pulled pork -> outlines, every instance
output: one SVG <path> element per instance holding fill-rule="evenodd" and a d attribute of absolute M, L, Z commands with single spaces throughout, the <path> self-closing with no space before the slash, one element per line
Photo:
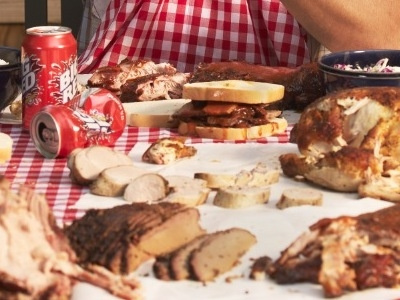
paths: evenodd
<path fill-rule="evenodd" d="M 45 199 L 26 187 L 21 187 L 18 194 L 11 192 L 8 184 L 3 178 L 0 182 L 0 241 L 1 245 L 0 258 L 0 299 L 69 299 L 74 285 L 80 281 L 89 283 L 105 289 L 118 297 L 125 299 L 140 299 L 138 292 L 139 285 L 136 280 L 117 276 L 100 266 L 91 265 L 84 269 L 76 263 L 76 256 L 69 244 L 61 229 L 57 226 Z"/>

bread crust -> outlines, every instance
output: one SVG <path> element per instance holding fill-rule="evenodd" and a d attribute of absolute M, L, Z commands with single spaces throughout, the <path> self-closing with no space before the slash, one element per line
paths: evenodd
<path fill-rule="evenodd" d="M 215 127 L 207 126 L 201 126 L 191 123 L 181 121 L 178 127 L 178 133 L 182 135 L 189 136 L 194 136 L 202 138 L 207 138 L 225 140 L 241 140 L 256 139 L 266 137 L 283 133 L 288 127 L 288 123 L 286 119 L 282 118 L 275 118 L 270 120 L 270 122 L 266 124 L 244 128 Z"/>

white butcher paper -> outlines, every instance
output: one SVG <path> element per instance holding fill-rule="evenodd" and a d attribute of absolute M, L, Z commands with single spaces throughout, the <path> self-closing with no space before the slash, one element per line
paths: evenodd
<path fill-rule="evenodd" d="M 271 195 L 268 203 L 241 209 L 227 209 L 213 206 L 211 201 L 216 192 L 211 193 L 206 204 L 198 206 L 201 216 L 201 224 L 209 232 L 235 227 L 248 228 L 257 238 L 257 243 L 240 259 L 240 263 L 229 272 L 220 276 L 213 282 L 205 284 L 193 281 L 166 282 L 156 279 L 152 273 L 152 260 L 143 264 L 133 275 L 138 277 L 142 285 L 144 300 L 177 300 L 198 299 L 229 300 L 288 299 L 293 300 L 324 299 L 321 285 L 306 284 L 277 285 L 270 279 L 255 281 L 248 279 L 251 264 L 255 258 L 266 255 L 275 260 L 283 250 L 311 225 L 322 218 L 349 215 L 355 216 L 366 212 L 370 212 L 393 205 L 389 202 L 368 198 L 359 199 L 356 193 L 338 193 L 312 186 L 323 193 L 323 206 L 299 206 L 280 210 L 275 207 L 284 188 L 299 187 L 310 187 L 310 184 L 281 176 L 278 183 L 271 185 Z M 273 167 L 279 167 L 278 156 L 284 153 L 297 152 L 296 145 L 275 143 L 263 144 L 257 143 L 235 144 L 212 143 L 192 144 L 197 150 L 197 154 L 191 158 L 183 159 L 170 165 L 157 165 L 141 162 L 141 156 L 151 144 L 138 142 L 129 154 L 137 167 L 147 169 L 163 175 L 181 175 L 193 177 L 195 172 L 220 173 L 230 173 L 235 174 L 244 169 L 250 170 L 259 162 L 266 162 Z M 127 203 L 120 198 L 101 197 L 85 193 L 74 206 L 81 209 L 96 208 L 106 208 Z M 381 288 L 350 293 L 337 300 L 370 299 L 393 299 L 399 296 L 400 289 L 388 289 Z M 72 299 L 76 300 L 87 299 L 111 299 L 115 298 L 102 290 L 87 284 L 80 283 L 75 287 Z"/>

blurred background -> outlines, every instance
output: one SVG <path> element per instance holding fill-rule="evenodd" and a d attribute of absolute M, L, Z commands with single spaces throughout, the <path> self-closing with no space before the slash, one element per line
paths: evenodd
<path fill-rule="evenodd" d="M 25 6 L 24 4 L 25 0 L 0 0 L 0 45 L 5 46 L 20 48 L 25 32 Z M 61 0 L 47 0 L 47 5 L 48 23 L 51 24 L 57 25 L 61 24 Z"/>

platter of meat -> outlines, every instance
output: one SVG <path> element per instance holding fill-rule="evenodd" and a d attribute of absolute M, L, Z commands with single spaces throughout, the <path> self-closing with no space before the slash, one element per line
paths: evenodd
<path fill-rule="evenodd" d="M 289 299 L 310 300 L 338 297 L 342 300 L 361 299 L 397 299 L 399 294 L 398 286 L 399 270 L 399 246 L 392 242 L 398 240 L 398 205 L 359 193 L 357 189 L 339 189 L 330 182 L 323 184 L 307 174 L 312 168 L 328 166 L 340 171 L 350 164 L 337 164 L 329 157 L 346 152 L 349 146 L 355 147 L 358 156 L 350 166 L 352 171 L 358 171 L 366 165 L 357 163 L 365 151 L 367 158 L 382 151 L 385 159 L 360 160 L 373 163 L 372 167 L 384 162 L 385 170 L 390 171 L 399 167 L 395 160 L 388 159 L 388 153 L 393 159 L 398 153 L 398 139 L 390 138 L 380 140 L 378 149 L 371 138 L 392 137 L 398 127 L 398 106 L 385 98 L 381 101 L 374 100 L 375 95 L 396 95 L 400 91 L 363 90 L 356 96 L 332 99 L 328 96 L 307 110 L 303 119 L 297 114 L 289 115 L 290 129 L 299 121 L 301 126 L 293 129 L 292 140 L 298 143 L 279 143 L 279 138 L 263 143 L 248 142 L 244 143 L 215 143 L 205 140 L 200 143 L 194 139 L 185 140 L 185 144 L 195 150 L 191 156 L 168 164 L 156 164 L 141 160 L 151 143 L 137 143 L 127 155 L 134 166 L 158 179 L 164 188 L 168 177 L 213 179 L 221 185 L 211 185 L 209 180 L 206 184 L 209 191 L 205 200 L 184 210 L 179 206 L 167 212 L 177 212 L 174 219 L 166 218 L 167 224 L 176 224 L 180 230 L 171 230 L 171 226 L 152 227 L 151 233 L 175 232 L 178 240 L 187 237 L 185 233 L 193 234 L 191 241 L 178 246 L 172 251 L 160 250 L 150 256 L 138 256 L 122 241 L 112 239 L 118 236 L 112 230 L 121 226 L 115 215 L 124 215 L 126 202 L 121 196 L 100 196 L 87 192 L 73 207 L 81 209 L 106 209 L 105 220 L 110 213 L 109 221 L 116 226 L 106 230 L 111 232 L 107 239 L 113 242 L 109 255 L 98 255 L 101 261 L 112 258 L 110 267 L 120 269 L 128 266 L 115 251 L 124 251 L 138 263 L 128 272 L 140 279 L 146 299 L 214 299 L 225 300 L 248 299 Z M 278 178 L 264 183 L 263 199 L 246 206 L 238 204 L 239 193 L 256 193 L 258 186 L 252 176 L 263 174 L 263 165 L 279 172 Z M 143 250 L 149 244 L 156 250 L 171 246 L 174 234 L 164 243 L 156 245 L 150 234 L 144 239 L 141 230 L 134 231 L 134 223 L 146 227 L 150 226 L 146 218 L 140 218 L 140 222 L 130 222 L 127 231 L 132 230 L 134 244 Z M 116 299 L 93 285 L 80 282 L 74 290 L 73 299 L 81 300 L 87 298 Z M 369 111 L 379 112 L 376 116 L 385 116 L 391 126 L 370 118 L 370 127 L 350 127 L 367 116 Z M 315 157 L 328 160 L 321 163 L 316 159 L 303 161 L 302 150 L 311 157 L 315 150 L 325 150 L 325 155 Z M 232 199 L 223 202 L 233 205 L 215 205 L 216 196 L 221 190 Z M 243 249 L 228 239 L 230 247 L 225 250 L 221 246 L 227 237 L 241 238 Z M 159 224 L 164 209 L 157 209 L 157 215 L 148 214 L 151 224 Z M 188 276 L 185 271 L 192 272 L 194 267 L 203 271 L 198 277 Z M 341 130 L 327 130 L 333 137 L 315 130 L 332 129 L 335 124 Z M 254 263 L 261 261 L 261 271 L 254 275 Z M 210 262 L 217 266 L 211 278 L 206 276 L 212 268 Z M 368 175 L 378 175 L 379 168 L 370 168 Z M 321 143 L 321 138 L 333 139 L 335 143 Z M 327 178 L 342 183 L 340 175 Z M 317 195 L 318 201 L 308 201 L 309 195 Z M 280 203 L 283 197 L 290 200 L 283 207 Z M 382 173 L 382 178 L 387 179 L 392 172 Z M 213 257 L 217 252 L 223 263 Z M 302 129 L 314 126 L 314 132 Z M 88 218 L 99 214 L 92 211 Z M 291 164 L 289 159 L 295 159 L 296 164 Z M 199 257 L 212 257 L 203 261 Z M 325 124 L 324 120 L 337 122 Z M 220 182 L 231 182 L 224 186 Z M 83 255 L 89 252 L 84 248 Z M 396 150 L 390 155 L 390 149 Z"/>
<path fill-rule="evenodd" d="M 262 280 L 250 280 L 250 271 L 254 261 L 259 257 L 267 256 L 276 261 L 283 251 L 299 236 L 308 231 L 308 227 L 322 219 L 343 216 L 354 216 L 391 206 L 390 202 L 367 198 L 360 199 L 356 193 L 340 193 L 326 190 L 313 186 L 311 188 L 323 194 L 323 203 L 319 206 L 303 205 L 280 209 L 276 206 L 284 190 L 291 188 L 299 189 L 310 186 L 303 181 L 296 181 L 281 175 L 278 182 L 270 185 L 271 193 L 267 203 L 236 209 L 223 208 L 215 206 L 212 201 L 216 191 L 211 192 L 206 202 L 196 207 L 200 214 L 200 224 L 209 233 L 234 227 L 244 228 L 256 236 L 257 242 L 240 260 L 238 264 L 228 272 L 205 284 L 190 280 L 167 281 L 158 279 L 153 272 L 154 259 L 144 263 L 133 272 L 141 279 L 147 299 L 186 299 L 188 294 L 195 299 L 236 299 L 241 296 L 250 299 L 261 299 L 268 297 L 279 299 L 325 299 L 323 287 L 315 283 L 295 283 L 280 285 L 266 275 Z M 171 175 L 192 176 L 195 171 L 213 173 L 236 174 L 243 170 L 252 170 L 259 160 L 265 162 L 271 167 L 279 165 L 278 155 L 295 151 L 295 145 L 272 143 L 266 145 L 257 143 L 241 144 L 225 144 L 223 153 L 219 152 L 221 144 L 206 143 L 198 144 L 188 142 L 189 145 L 196 147 L 197 153 L 191 158 L 169 165 L 161 165 L 149 164 L 141 161 L 141 156 L 150 144 L 138 143 L 129 154 L 136 167 L 167 176 Z M 121 198 L 98 197 L 86 193 L 76 205 L 81 208 L 98 207 L 112 207 L 125 204 Z M 366 299 L 378 298 L 393 299 L 398 291 L 394 289 L 382 288 L 375 288 L 346 294 L 339 299 L 353 299 L 359 297 Z M 77 296 L 87 293 L 97 294 L 97 289 L 81 283 L 77 290 Z M 240 161 L 236 157 L 243 157 Z"/>

